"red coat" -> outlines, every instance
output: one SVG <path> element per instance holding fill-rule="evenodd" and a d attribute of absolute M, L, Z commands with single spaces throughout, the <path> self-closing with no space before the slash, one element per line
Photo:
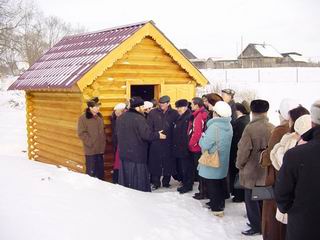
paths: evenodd
<path fill-rule="evenodd" d="M 208 114 L 205 108 L 203 107 L 201 107 L 201 108 L 194 112 L 193 113 L 193 119 L 190 123 L 189 128 L 189 139 L 190 137 L 189 144 L 189 150 L 192 152 L 201 152 L 201 148 L 199 145 L 199 141 L 204 131 L 207 118 Z"/>

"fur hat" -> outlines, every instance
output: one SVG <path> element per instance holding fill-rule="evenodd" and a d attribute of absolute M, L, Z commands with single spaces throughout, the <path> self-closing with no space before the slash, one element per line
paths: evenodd
<path fill-rule="evenodd" d="M 311 107 L 311 118 L 313 123 L 319 125 L 320 125 L 320 100 L 317 100 Z"/>
<path fill-rule="evenodd" d="M 166 95 L 162 96 L 159 100 L 159 103 L 169 103 L 170 101 L 170 97 Z"/>
<path fill-rule="evenodd" d="M 301 116 L 295 121 L 294 128 L 295 132 L 299 134 L 300 136 L 304 134 L 306 132 L 312 128 L 311 119 L 311 115 L 307 114 Z"/>
<path fill-rule="evenodd" d="M 145 109 L 152 108 L 153 108 L 153 103 L 149 101 L 144 101 L 144 107 Z"/>
<path fill-rule="evenodd" d="M 285 99 L 283 99 L 280 104 L 279 111 L 280 115 L 286 120 L 289 120 L 289 116 L 288 112 L 293 109 L 299 106 L 300 105 L 297 100 L 287 98 Z"/>
<path fill-rule="evenodd" d="M 90 107 L 100 106 L 102 104 L 99 102 L 99 98 L 97 97 L 93 97 L 93 98 L 87 101 L 87 105 L 90 109 Z"/>
<path fill-rule="evenodd" d="M 259 99 L 255 100 L 253 100 L 250 105 L 250 108 L 253 113 L 264 113 L 268 112 L 269 108 L 269 102 L 265 100 Z"/>
<path fill-rule="evenodd" d="M 176 108 L 183 107 L 188 107 L 189 103 L 186 99 L 181 99 L 175 102 L 175 104 Z"/>
<path fill-rule="evenodd" d="M 213 112 L 214 110 L 219 116 L 224 117 L 230 117 L 232 114 L 231 108 L 228 103 L 227 103 L 223 101 L 218 101 L 213 108 Z"/>
<path fill-rule="evenodd" d="M 124 110 L 126 108 L 126 104 L 124 103 L 118 103 L 114 108 L 114 110 Z"/>
<path fill-rule="evenodd" d="M 130 108 L 135 109 L 133 108 L 139 107 L 144 105 L 144 100 L 140 97 L 132 97 L 130 100 Z"/>

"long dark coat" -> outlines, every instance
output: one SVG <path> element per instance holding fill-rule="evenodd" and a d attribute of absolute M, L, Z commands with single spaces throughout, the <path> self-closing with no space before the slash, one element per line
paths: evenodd
<path fill-rule="evenodd" d="M 246 126 L 250 121 L 250 116 L 249 114 L 240 117 L 234 121 L 233 125 L 233 135 L 230 152 L 229 170 L 230 182 L 230 189 L 233 194 L 233 187 L 236 175 L 239 171 L 236 167 L 236 163 L 238 147 L 238 143 L 240 140 L 242 136 L 242 134 Z"/>
<path fill-rule="evenodd" d="M 188 130 L 190 121 L 192 114 L 190 110 L 188 109 L 184 114 L 178 117 L 178 118 L 174 124 L 173 135 L 173 156 L 177 158 L 183 158 L 187 157 L 191 154 L 190 153 L 188 149 L 189 141 Z"/>
<path fill-rule="evenodd" d="M 159 139 L 159 132 L 152 132 L 146 121 L 145 116 L 136 111 L 131 108 L 129 111 L 120 116 L 117 120 L 117 135 L 120 159 L 121 161 L 121 166 L 119 172 L 119 184 L 129 188 L 147 192 L 151 192 L 150 183 L 150 176 L 147 165 L 148 155 L 148 142 Z"/>
<path fill-rule="evenodd" d="M 153 141 L 150 146 L 149 157 L 149 164 L 148 164 L 151 175 L 158 176 L 168 176 L 176 174 L 176 165 L 175 160 L 172 153 L 172 140 L 174 123 L 179 116 L 176 110 L 175 110 L 170 107 L 165 113 L 159 108 L 153 109 L 149 114 L 147 120 L 148 123 L 151 128 L 151 130 L 156 132 L 163 130 L 163 133 L 167 136 L 166 140 L 161 140 Z"/>
<path fill-rule="evenodd" d="M 120 116 L 117 120 L 117 136 L 119 151 L 120 159 L 123 160 L 130 161 L 138 163 L 147 163 L 148 142 L 158 140 L 159 138 L 159 133 L 151 130 L 144 116 L 138 112 L 132 109 L 129 110 L 129 111 Z"/>
<path fill-rule="evenodd" d="M 287 235 L 285 239 L 294 240 L 298 240 L 302 239 L 315 240 L 319 239 L 320 193 L 320 183 L 319 179 L 320 167 L 320 126 L 318 126 L 313 128 L 303 135 L 303 139 L 309 143 L 289 149 L 284 156 L 283 163 L 276 181 L 275 190 L 275 194 L 278 208 L 283 213 L 288 213 Z"/>

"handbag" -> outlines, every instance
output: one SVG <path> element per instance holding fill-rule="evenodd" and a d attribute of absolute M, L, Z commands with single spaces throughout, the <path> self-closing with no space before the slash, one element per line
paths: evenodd
<path fill-rule="evenodd" d="M 215 168 L 219 168 L 220 166 L 220 162 L 218 150 L 219 148 L 219 143 L 217 140 L 217 148 L 215 152 L 211 154 L 207 151 L 203 151 L 205 152 L 203 153 L 198 161 L 201 164 L 210 167 Z M 217 127 L 216 135 L 216 139 L 219 139 L 217 138 L 218 134 L 218 129 Z"/>
<path fill-rule="evenodd" d="M 274 190 L 272 186 L 260 186 L 258 187 L 254 187 L 252 190 L 252 195 L 251 200 L 256 201 L 264 200 L 268 200 L 275 199 Z"/>
<path fill-rule="evenodd" d="M 237 173 L 235 177 L 234 184 L 234 189 L 244 189 L 244 187 L 240 184 L 240 180 L 239 173 Z"/>
<path fill-rule="evenodd" d="M 219 168 L 220 166 L 220 162 L 219 158 L 218 151 L 215 151 L 215 152 L 211 154 L 207 151 L 205 151 L 201 156 L 199 160 L 199 163 L 206 166 L 215 168 Z"/>

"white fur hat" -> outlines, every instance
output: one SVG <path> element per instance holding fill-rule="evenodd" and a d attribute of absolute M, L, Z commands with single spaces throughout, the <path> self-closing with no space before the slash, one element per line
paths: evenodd
<path fill-rule="evenodd" d="M 288 112 L 293 109 L 299 106 L 299 102 L 293 99 L 285 98 L 287 99 L 283 99 L 280 104 L 279 110 L 281 115 L 285 120 L 289 120 L 289 116 Z"/>
<path fill-rule="evenodd" d="M 317 100 L 311 107 L 311 114 L 312 122 L 318 125 L 320 125 L 320 100 Z"/>
<path fill-rule="evenodd" d="M 219 116 L 224 117 L 230 117 L 232 114 L 231 108 L 228 103 L 227 103 L 223 101 L 219 101 L 214 105 L 213 109 Z"/>
<path fill-rule="evenodd" d="M 306 132 L 312 128 L 311 119 L 311 115 L 308 114 L 300 116 L 295 122 L 294 127 L 295 132 L 299 134 L 300 135 L 302 135 Z"/>
<path fill-rule="evenodd" d="M 114 110 L 124 110 L 126 108 L 126 104 L 124 103 L 118 103 L 114 108 Z"/>
<path fill-rule="evenodd" d="M 144 101 L 144 107 L 145 109 L 152 108 L 153 107 L 153 103 L 149 101 Z"/>

